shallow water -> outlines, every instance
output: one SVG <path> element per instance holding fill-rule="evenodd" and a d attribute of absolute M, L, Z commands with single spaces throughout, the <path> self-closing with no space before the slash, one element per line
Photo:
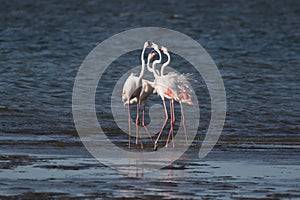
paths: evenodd
<path fill-rule="evenodd" d="M 1 94 L 0 115 L 0 197 L 39 198 L 55 197 L 112 198 L 198 198 L 219 199 L 230 198 L 234 199 L 253 198 L 282 199 L 300 197 L 299 187 L 300 109 L 300 71 L 299 24 L 300 6 L 298 1 L 252 2 L 245 1 L 224 3 L 217 1 L 193 2 L 189 1 L 152 3 L 138 1 L 124 2 L 114 2 L 99 1 L 63 3 L 58 1 L 44 2 L 24 1 L 3 1 L 0 10 L 0 49 L 1 53 L 0 66 L 0 90 Z M 127 173 L 121 173 L 100 163 L 90 155 L 81 142 L 74 125 L 72 114 L 72 90 L 77 71 L 87 54 L 99 43 L 111 36 L 125 30 L 147 26 L 165 27 L 179 31 L 193 38 L 205 48 L 216 63 L 222 75 L 227 95 L 227 117 L 222 134 L 217 144 L 211 153 L 203 159 L 196 158 L 198 151 L 209 124 L 210 112 L 210 100 L 206 86 L 200 76 L 193 77 L 199 81 L 193 85 L 199 95 L 198 100 L 201 113 L 198 132 L 191 148 L 173 165 L 151 173 L 146 170 L 129 168 Z M 110 113 L 110 101 L 103 101 L 111 93 L 111 86 L 133 64 L 139 65 L 139 52 L 135 51 L 121 57 L 109 67 L 106 78 L 98 86 L 96 95 L 97 115 L 105 120 L 101 122 L 107 133 L 118 146 L 126 148 L 127 136 L 122 134 L 112 121 Z M 186 73 L 191 69 L 183 59 L 172 54 L 174 68 Z M 149 101 L 149 108 L 161 102 L 153 95 Z M 145 142 L 145 151 L 150 151 L 151 146 Z M 140 151 L 139 146 L 134 146 L 133 151 Z M 185 64 L 185 68 L 178 67 Z M 131 160 L 125 161 L 132 164 Z"/>

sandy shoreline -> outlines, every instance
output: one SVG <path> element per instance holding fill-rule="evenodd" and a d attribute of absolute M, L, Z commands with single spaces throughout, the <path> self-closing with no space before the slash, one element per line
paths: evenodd
<path fill-rule="evenodd" d="M 300 180 L 299 171 L 299 150 L 297 145 L 290 146 L 295 150 L 283 146 L 276 150 L 276 146 L 266 145 L 263 150 L 260 145 L 249 148 L 233 148 L 228 144 L 226 149 L 221 140 L 213 151 L 205 159 L 197 159 L 196 154 L 196 148 L 189 149 L 189 152 L 184 155 L 181 160 L 164 169 L 148 173 L 141 169 L 134 170 L 130 169 L 127 174 L 119 172 L 98 162 L 84 148 L 78 138 L 58 135 L 56 139 L 52 136 L 52 142 L 47 141 L 46 135 L 44 142 L 36 141 L 34 145 L 32 141 L 20 143 L 7 142 L 1 150 L 0 164 L 1 168 L 0 174 L 1 180 L 0 189 L 1 199 L 10 198 L 67 198 L 71 197 L 94 198 L 100 197 L 105 198 L 130 198 L 134 197 L 143 198 L 157 197 L 164 198 L 198 198 L 203 197 L 215 199 L 231 198 L 235 199 L 252 198 L 266 198 L 275 199 L 300 197 L 298 186 Z"/>

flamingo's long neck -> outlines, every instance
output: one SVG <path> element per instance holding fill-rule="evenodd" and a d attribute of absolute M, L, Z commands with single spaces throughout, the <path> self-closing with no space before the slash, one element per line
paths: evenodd
<path fill-rule="evenodd" d="M 142 79 L 144 75 L 145 65 L 144 55 L 145 51 L 146 48 L 144 46 L 141 56 L 142 67 L 139 77 L 140 81 Z"/>
<path fill-rule="evenodd" d="M 154 74 L 153 70 L 150 66 L 151 57 L 149 55 L 147 63 L 147 67 L 148 71 L 152 72 Z"/>
<path fill-rule="evenodd" d="M 155 77 L 159 76 L 159 75 L 156 70 L 156 64 L 161 63 L 162 59 L 162 56 L 160 51 L 158 50 L 159 51 L 155 50 L 159 55 L 159 59 L 154 61 L 152 65 L 152 70 L 154 71 L 152 71 Z"/>
<path fill-rule="evenodd" d="M 165 55 L 167 55 L 168 59 L 162 66 L 161 69 L 161 76 L 164 75 L 164 71 L 166 67 L 170 64 L 170 59 L 171 61 L 170 54 L 167 52 L 165 52 Z"/>

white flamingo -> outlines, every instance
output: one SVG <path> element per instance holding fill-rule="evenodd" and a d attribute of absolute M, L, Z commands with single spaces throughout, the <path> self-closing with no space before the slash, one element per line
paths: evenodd
<path fill-rule="evenodd" d="M 130 104 L 137 104 L 136 125 L 136 144 L 138 144 L 138 129 L 139 119 L 140 101 L 140 97 L 143 83 L 142 79 L 144 74 L 145 68 L 145 63 L 144 56 L 145 50 L 149 45 L 149 41 L 145 41 L 143 49 L 141 55 L 142 68 L 139 76 L 134 75 L 132 72 L 125 82 L 123 87 L 122 94 L 122 100 L 124 104 L 124 105 L 128 104 L 128 124 L 129 144 L 128 144 L 130 149 L 130 142 L 131 128 L 130 124 L 131 120 L 130 111 Z"/>
<path fill-rule="evenodd" d="M 182 120 L 184 131 L 186 142 L 187 143 L 186 125 L 185 124 L 184 112 L 182 103 L 185 103 L 192 106 L 194 104 L 192 96 L 192 90 L 193 92 L 191 85 L 189 84 L 188 77 L 182 74 L 170 73 L 169 71 L 168 76 L 172 76 L 172 74 L 176 75 L 177 85 L 177 90 L 175 90 L 177 94 L 176 96 L 179 97 L 179 100 L 175 99 L 177 98 L 172 98 L 171 101 L 170 110 L 171 120 L 170 125 L 171 123 L 171 129 L 166 143 L 166 147 L 168 146 L 168 142 L 170 138 L 170 137 L 171 132 L 173 137 L 173 125 L 175 122 L 174 104 L 174 100 L 178 102 L 179 102 L 181 110 Z M 162 45 L 161 49 L 163 52 L 168 58 L 167 62 L 165 62 L 161 68 L 161 75 L 164 75 L 164 71 L 165 69 L 170 63 L 171 58 L 167 48 L 163 46 Z"/>
<path fill-rule="evenodd" d="M 184 75 L 173 73 L 168 73 L 167 75 L 163 75 L 165 67 L 169 66 L 170 60 L 170 55 L 165 47 L 162 48 L 162 50 L 168 57 L 168 61 L 162 66 L 161 71 L 161 75 L 159 75 L 156 69 L 156 64 L 160 63 L 162 58 L 160 51 L 157 44 L 153 43 L 152 42 L 151 46 L 159 55 L 159 59 L 153 62 L 151 69 L 149 65 L 147 65 L 148 70 L 153 73 L 155 78 L 154 82 L 154 86 L 155 90 L 162 99 L 165 113 L 165 120 L 156 140 L 154 144 L 154 150 L 156 150 L 158 141 L 165 126 L 168 120 L 168 113 L 166 108 L 165 99 L 166 98 L 171 100 L 171 109 L 170 113 L 171 117 L 170 124 L 171 122 L 171 127 L 166 145 L 168 146 L 169 137 L 172 132 L 173 124 L 175 120 L 174 110 L 174 104 L 172 101 L 176 101 L 180 103 L 182 119 L 186 141 L 187 144 L 187 137 L 186 130 L 183 107 L 182 108 L 182 103 L 186 103 L 193 106 L 193 102 L 190 95 L 191 87 Z"/>
<path fill-rule="evenodd" d="M 147 100 L 147 99 L 154 91 L 154 82 L 149 81 L 145 79 L 142 79 L 142 89 L 140 95 L 140 101 L 143 106 L 142 121 L 142 126 L 145 126 L 144 115 L 145 107 Z M 147 62 L 147 66 L 149 66 L 152 59 L 156 54 L 155 51 L 151 51 L 148 55 Z"/>

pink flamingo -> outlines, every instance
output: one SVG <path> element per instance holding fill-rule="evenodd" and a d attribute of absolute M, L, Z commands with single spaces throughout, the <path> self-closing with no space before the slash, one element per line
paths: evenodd
<path fill-rule="evenodd" d="M 182 120 L 184 131 L 186 142 L 187 143 L 186 125 L 185 124 L 184 112 L 182 103 L 185 103 L 189 105 L 193 106 L 194 104 L 192 97 L 192 88 L 187 79 L 188 77 L 182 74 L 170 73 L 167 74 L 170 75 L 175 74 L 177 82 L 176 81 L 177 86 L 177 90 L 174 91 L 177 93 L 178 100 L 177 98 L 173 98 L 171 99 L 170 110 L 171 120 L 170 125 L 171 123 L 171 128 L 169 134 L 166 144 L 166 148 L 168 146 L 168 142 L 170 138 L 170 137 L 171 132 L 173 137 L 173 125 L 175 122 L 174 104 L 174 100 L 178 102 L 179 102 L 181 110 Z M 163 46 L 162 45 L 161 49 L 163 52 L 168 58 L 167 62 L 164 63 L 161 69 L 161 75 L 164 75 L 164 71 L 165 69 L 170 63 L 171 58 L 167 48 Z"/>
<path fill-rule="evenodd" d="M 140 100 L 140 97 L 143 83 L 142 78 L 144 74 L 145 68 L 145 62 L 144 57 L 145 49 L 149 46 L 149 42 L 147 40 L 144 44 L 144 46 L 141 54 L 141 58 L 142 66 L 140 74 L 138 77 L 134 74 L 132 72 L 125 82 L 123 87 L 122 96 L 122 100 L 124 104 L 124 105 L 128 104 L 128 121 L 129 147 L 130 149 L 130 140 L 131 128 L 130 124 L 131 120 L 130 111 L 130 104 L 137 104 L 136 125 L 140 124 L 139 123 Z M 138 144 L 138 126 L 136 126 L 136 144 Z"/>
<path fill-rule="evenodd" d="M 145 113 L 145 108 L 147 100 L 147 99 L 154 91 L 154 82 L 149 81 L 145 79 L 142 79 L 142 89 L 140 93 L 139 100 L 140 100 L 139 105 L 140 103 L 143 107 L 142 112 L 142 125 L 150 138 L 152 143 L 153 143 L 152 137 L 151 136 L 148 130 L 146 125 L 145 124 L 145 119 L 144 117 Z M 156 55 L 155 51 L 152 51 L 152 52 L 148 54 L 147 65 L 148 66 L 153 57 Z"/>
<path fill-rule="evenodd" d="M 187 144 L 187 137 L 185 124 L 184 120 L 184 113 L 182 103 L 186 103 L 193 106 L 193 102 L 190 96 L 191 87 L 188 82 L 184 75 L 180 75 L 175 73 L 168 73 L 167 75 L 163 75 L 165 67 L 169 66 L 170 60 L 170 55 L 165 47 L 162 48 L 162 50 L 168 57 L 168 61 L 162 66 L 161 71 L 161 75 L 159 75 L 156 69 L 156 64 L 161 62 L 162 57 L 159 49 L 157 44 L 153 43 L 152 42 L 151 46 L 159 55 L 159 59 L 153 62 L 151 69 L 149 65 L 147 65 L 147 69 L 154 74 L 155 79 L 154 82 L 154 86 L 155 90 L 162 99 L 165 113 L 165 120 L 157 138 L 154 144 L 154 150 L 156 150 L 158 141 L 165 126 L 168 120 L 168 113 L 166 108 L 165 99 L 166 98 L 171 100 L 171 112 L 170 110 L 171 117 L 170 124 L 171 122 L 171 127 L 166 145 L 167 148 L 170 135 L 173 131 L 173 124 L 175 120 L 174 109 L 174 104 L 172 101 L 176 101 L 180 103 L 182 119 L 186 141 Z M 174 147 L 174 140 L 173 145 Z"/>
<path fill-rule="evenodd" d="M 143 106 L 142 121 L 142 126 L 146 127 L 145 126 L 144 115 L 145 107 L 147 100 L 147 99 L 154 91 L 154 82 L 149 81 L 145 79 L 142 79 L 142 89 L 140 95 L 140 101 Z M 156 54 L 156 52 L 155 51 L 151 51 L 148 55 L 147 62 L 147 66 L 149 66 L 152 59 Z"/>

